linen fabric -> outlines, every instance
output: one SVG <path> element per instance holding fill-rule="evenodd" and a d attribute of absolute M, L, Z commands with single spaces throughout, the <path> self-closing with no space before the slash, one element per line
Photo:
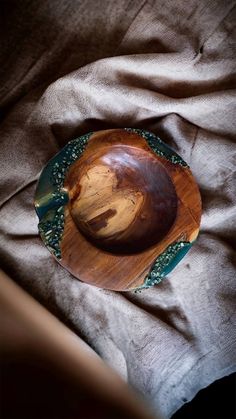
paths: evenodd
<path fill-rule="evenodd" d="M 2 116 L 0 142 L 0 191 L 1 219 L 0 257 L 2 268 L 26 289 L 88 342 L 95 351 L 149 401 L 154 411 L 157 407 L 167 419 L 187 401 L 191 400 L 200 389 L 236 370 L 235 265 L 235 192 L 236 80 L 235 74 L 236 38 L 236 1 L 180 0 L 175 1 L 109 0 L 47 0 L 43 2 L 22 0 L 1 1 L 1 29 L 2 47 L 0 51 L 0 101 Z M 70 275 L 53 259 L 38 236 L 37 219 L 33 204 L 36 183 L 42 168 L 53 155 L 70 140 L 86 132 L 117 127 L 132 127 L 148 129 L 158 135 L 181 155 L 190 166 L 199 185 L 202 198 L 203 214 L 199 238 L 185 258 L 162 283 L 139 294 L 133 292 L 119 293 L 100 289 L 81 282 Z"/>

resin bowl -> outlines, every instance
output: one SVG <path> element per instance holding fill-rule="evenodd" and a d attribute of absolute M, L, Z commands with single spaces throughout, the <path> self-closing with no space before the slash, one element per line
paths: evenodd
<path fill-rule="evenodd" d="M 121 291 L 146 288 L 157 283 L 172 270 L 187 252 L 198 235 L 201 213 L 201 201 L 198 188 L 188 166 L 180 156 L 153 134 L 146 131 L 135 129 L 115 129 L 90 133 L 69 142 L 45 167 L 38 182 L 35 198 L 35 205 L 39 220 L 39 231 L 43 241 L 52 254 L 56 257 L 60 264 L 80 280 L 104 288 Z"/>

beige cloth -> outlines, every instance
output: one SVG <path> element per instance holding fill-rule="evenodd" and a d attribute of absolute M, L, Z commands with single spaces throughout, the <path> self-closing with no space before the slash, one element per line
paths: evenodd
<path fill-rule="evenodd" d="M 236 370 L 235 284 L 235 144 L 236 124 L 235 111 L 236 2 L 217 0 L 166 0 L 152 1 L 130 0 L 105 1 L 47 0 L 43 2 L 19 0 L 2 3 L 4 21 L 1 25 L 4 37 L 1 52 L 1 108 L 3 112 L 0 146 L 0 170 L 1 228 L 0 249 L 1 265 L 13 278 L 74 329 L 80 335 L 112 366 L 149 400 L 154 409 L 159 406 L 165 418 L 169 417 L 185 402 L 192 399 L 199 390 L 219 378 Z M 36 215 L 32 206 L 37 177 L 44 164 L 69 140 L 88 131 L 111 127 L 142 127 L 159 134 L 162 139 L 175 148 L 190 165 L 200 187 L 203 203 L 203 215 L 199 239 L 185 259 L 161 284 L 141 293 L 117 293 L 92 287 L 73 278 L 54 261 L 38 236 Z"/>

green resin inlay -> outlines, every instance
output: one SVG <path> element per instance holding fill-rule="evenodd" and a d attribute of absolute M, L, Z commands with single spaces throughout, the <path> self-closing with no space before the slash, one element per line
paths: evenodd
<path fill-rule="evenodd" d="M 63 187 L 65 176 L 69 168 L 81 155 L 85 149 L 89 138 L 91 133 L 85 135 L 69 142 L 63 151 L 64 151 L 62 159 L 55 162 L 52 169 L 52 173 L 51 177 L 53 185 L 55 186 L 57 191 L 60 192 L 61 188 Z"/>
<path fill-rule="evenodd" d="M 37 212 L 39 216 L 41 220 L 47 212 L 52 209 L 56 207 L 63 206 L 67 203 L 69 199 L 68 194 L 66 191 L 62 190 L 60 191 L 51 192 L 46 195 L 40 199 L 37 200 Z"/>
<path fill-rule="evenodd" d="M 133 132 L 139 135 L 145 139 L 151 148 L 158 156 L 163 157 L 170 161 L 171 163 L 180 165 L 184 167 L 189 167 L 185 161 L 170 147 L 164 143 L 161 139 L 152 133 L 141 129 L 125 128 L 125 130 L 129 132 Z"/>
<path fill-rule="evenodd" d="M 188 242 L 181 241 L 173 243 L 167 247 L 165 251 L 158 256 L 153 265 L 149 273 L 145 278 L 143 285 L 139 287 L 136 291 L 141 291 L 142 289 L 146 289 L 151 287 L 161 282 L 164 277 L 172 270 L 185 255 L 192 245 L 192 243 Z"/>
<path fill-rule="evenodd" d="M 63 233 L 64 227 L 64 207 L 62 206 L 56 209 L 49 210 L 39 223 L 38 226 L 40 234 L 45 244 L 52 254 L 53 253 L 57 258 L 61 259 L 60 241 Z"/>
<path fill-rule="evenodd" d="M 65 177 L 70 167 L 82 154 L 92 133 L 89 133 L 71 141 L 51 160 L 43 171 L 40 178 L 36 193 L 36 210 L 40 220 L 38 226 L 40 234 L 47 248 L 59 259 L 61 259 L 61 253 L 60 244 L 64 229 L 64 207 L 69 200 L 68 193 L 63 189 Z"/>

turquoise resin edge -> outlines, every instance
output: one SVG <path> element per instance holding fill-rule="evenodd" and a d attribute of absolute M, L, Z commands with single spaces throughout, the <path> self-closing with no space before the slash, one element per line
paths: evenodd
<path fill-rule="evenodd" d="M 179 241 L 173 243 L 166 248 L 165 251 L 160 254 L 156 259 L 149 272 L 146 276 L 142 285 L 135 290 L 136 292 L 145 289 L 147 289 L 159 283 L 164 279 L 166 275 L 174 269 L 183 257 L 184 257 L 191 247 L 193 243 L 183 241 Z"/>
<path fill-rule="evenodd" d="M 69 198 L 67 192 L 63 190 L 65 176 L 69 168 L 82 154 L 92 133 L 91 132 L 69 142 L 57 155 L 52 158 L 42 172 L 37 186 L 36 193 L 35 206 L 39 221 L 38 228 L 43 241 L 49 250 L 57 259 L 61 260 L 61 254 L 60 243 L 64 228 L 64 205 L 68 202 Z"/>
<path fill-rule="evenodd" d="M 129 128 L 125 128 L 125 130 L 129 132 L 133 132 L 139 135 L 145 139 L 150 147 L 158 156 L 163 157 L 168 160 L 173 164 L 177 164 L 183 167 L 189 168 L 188 164 L 169 146 L 162 141 L 159 137 L 152 133 L 148 131 L 141 129 Z"/>

